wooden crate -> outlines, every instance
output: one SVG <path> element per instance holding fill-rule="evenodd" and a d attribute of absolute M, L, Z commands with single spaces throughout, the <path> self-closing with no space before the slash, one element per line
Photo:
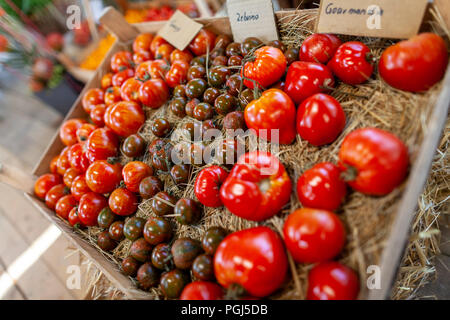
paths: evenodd
<path fill-rule="evenodd" d="M 381 260 L 381 289 L 363 293 L 361 299 L 387 299 L 407 242 L 418 199 L 426 181 L 433 158 L 436 149 L 447 117 L 450 101 L 450 66 L 447 71 L 442 90 L 432 113 L 428 121 L 429 130 L 425 133 L 418 156 L 413 164 L 406 186 L 402 195 L 386 245 Z M 73 232 L 70 226 L 55 216 L 54 212 L 46 208 L 44 203 L 36 198 L 30 192 L 25 195 L 38 209 L 41 213 L 59 227 L 62 231 L 110 280 L 119 289 L 130 299 L 148 299 L 149 297 L 146 293 L 137 289 L 127 276 L 122 274 L 117 267 L 79 235 Z M 151 32 L 155 33 L 163 26 L 165 22 L 142 23 L 131 26 L 125 22 L 117 11 L 108 9 L 104 14 L 102 20 L 115 21 L 108 29 L 117 36 L 118 40 L 110 50 L 95 75 L 86 86 L 65 119 L 81 117 L 85 116 L 81 103 L 81 98 L 88 89 L 100 86 L 101 77 L 109 70 L 110 58 L 114 53 L 127 47 L 140 32 Z M 56 134 L 32 174 L 38 176 L 48 172 L 49 164 L 52 158 L 62 150 L 63 146 L 58 134 Z M 232 35 L 228 18 L 196 19 L 214 32 Z M 288 15 L 292 15 L 293 11 L 276 12 L 277 20 Z M 316 11 L 303 10 L 302 14 L 313 15 Z"/>

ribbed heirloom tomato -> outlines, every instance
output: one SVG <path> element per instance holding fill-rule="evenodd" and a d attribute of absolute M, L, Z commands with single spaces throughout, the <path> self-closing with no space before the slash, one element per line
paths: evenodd
<path fill-rule="evenodd" d="M 201 281 L 195 281 L 188 284 L 183 290 L 180 296 L 180 300 L 219 300 L 223 299 L 224 293 L 222 287 L 213 282 Z"/>
<path fill-rule="evenodd" d="M 187 74 L 190 66 L 188 62 L 181 60 L 177 60 L 172 63 L 172 64 L 170 68 L 165 77 L 166 82 L 169 87 L 173 88 L 180 84 L 185 83 L 187 80 Z"/>
<path fill-rule="evenodd" d="M 282 240 L 277 233 L 267 227 L 262 226 L 247 229 L 235 232 L 227 236 L 220 244 L 214 256 L 214 270 L 217 280 L 223 287 L 228 288 L 239 286 L 243 288 L 247 294 L 256 297 L 264 297 L 271 294 L 280 287 L 285 278 L 287 270 L 287 258 Z"/>
<path fill-rule="evenodd" d="M 137 132 L 144 123 L 146 118 L 145 114 L 143 110 L 140 105 L 134 102 L 130 101 L 121 101 L 111 106 L 106 110 L 105 115 L 105 125 L 114 131 L 118 136 L 126 137 Z"/>
<path fill-rule="evenodd" d="M 132 54 L 128 51 L 120 51 L 116 53 L 111 57 L 111 67 L 112 71 L 116 73 L 125 69 L 132 68 L 133 66 Z"/>
<path fill-rule="evenodd" d="M 391 86 L 398 89 L 413 92 L 418 92 L 427 90 L 436 83 L 444 76 L 448 60 L 448 55 L 446 46 L 444 40 L 438 35 L 431 33 L 423 33 L 408 40 L 402 41 L 386 49 L 381 56 L 378 67 L 381 77 Z"/>
<path fill-rule="evenodd" d="M 116 188 L 111 194 L 108 201 L 110 209 L 116 214 L 120 216 L 128 216 L 132 214 L 137 211 L 138 200 L 135 194 L 129 190 L 125 188 Z"/>
<path fill-rule="evenodd" d="M 289 200 L 292 187 L 291 181 L 282 163 L 273 155 L 268 152 L 260 151 L 254 151 L 242 155 L 232 169 L 220 190 L 220 196 L 223 203 L 230 212 L 242 218 L 253 221 L 261 221 L 269 218 L 278 213 Z"/>
<path fill-rule="evenodd" d="M 127 189 L 133 192 L 138 193 L 139 191 L 139 187 L 140 183 L 145 177 L 153 175 L 153 169 L 145 163 L 140 161 L 131 161 L 124 166 L 122 170 L 123 179 Z"/>
<path fill-rule="evenodd" d="M 284 74 L 286 70 L 287 62 L 283 52 L 277 48 L 266 46 L 257 49 L 254 53 L 254 60 L 245 63 L 242 72 L 244 79 L 244 85 L 252 90 L 255 84 L 260 87 L 266 88 L 278 81 Z"/>
<path fill-rule="evenodd" d="M 142 82 L 134 78 L 128 78 L 122 85 L 120 90 L 121 92 L 121 97 L 123 100 L 128 101 L 139 102 L 139 90 Z"/>
<path fill-rule="evenodd" d="M 90 192 L 83 195 L 80 200 L 78 210 L 78 215 L 80 220 L 83 225 L 88 226 L 96 226 L 98 222 L 97 221 L 98 216 L 102 209 L 108 206 L 108 202 L 104 196 L 100 194 L 92 192 Z"/>
<path fill-rule="evenodd" d="M 95 127 L 92 131 L 98 127 L 103 127 L 104 125 L 104 114 L 106 110 L 106 104 L 101 104 L 97 105 L 93 108 L 92 109 L 89 115 L 90 119 L 95 124 L 91 126 Z M 83 129 L 84 126 L 79 129 Z M 86 137 L 86 138 L 90 135 L 87 135 Z M 78 132 L 77 135 L 78 137 Z"/>
<path fill-rule="evenodd" d="M 82 99 L 82 103 L 83 109 L 87 112 L 85 113 L 90 113 L 91 109 L 96 105 L 99 104 L 104 103 L 104 92 L 102 89 L 96 88 L 92 88 L 94 89 L 89 89 L 85 94 Z"/>
<path fill-rule="evenodd" d="M 90 162 L 87 157 L 84 148 L 84 144 L 78 143 L 73 145 L 69 148 L 68 155 L 68 157 L 71 167 L 81 173 L 83 173 L 86 171 L 90 164 Z"/>
<path fill-rule="evenodd" d="M 156 35 L 152 40 L 150 44 L 150 52 L 154 55 L 155 55 L 158 48 L 163 44 L 167 43 L 167 41 L 160 36 L 158 35 Z"/>
<path fill-rule="evenodd" d="M 363 128 L 354 131 L 347 135 L 342 144 L 339 153 L 339 165 L 344 172 L 345 178 L 351 187 L 358 191 L 366 194 L 379 196 L 388 194 L 395 188 L 402 183 L 406 176 L 409 162 L 409 157 L 407 148 L 401 140 L 391 133 L 377 128 Z"/>
<path fill-rule="evenodd" d="M 67 169 L 63 177 L 64 184 L 69 188 L 70 188 L 72 184 L 74 179 L 81 174 L 81 172 L 73 168 Z"/>
<path fill-rule="evenodd" d="M 299 60 L 302 61 L 313 62 L 325 64 L 333 57 L 338 47 L 342 44 L 341 40 L 337 37 L 331 34 L 321 34 L 315 33 L 305 39 L 302 44 L 299 53 Z"/>
<path fill-rule="evenodd" d="M 69 119 L 63 123 L 60 129 L 59 135 L 61 140 L 66 146 L 70 146 L 78 142 L 77 137 L 77 131 L 82 125 L 86 123 L 86 120 L 80 119 Z"/>
<path fill-rule="evenodd" d="M 217 165 L 213 165 L 200 171 L 196 179 L 194 187 L 195 194 L 198 200 L 204 205 L 208 207 L 218 207 L 222 206 L 222 202 L 220 198 L 220 188 L 222 184 L 228 176 L 228 172 L 224 169 Z"/>
<path fill-rule="evenodd" d="M 271 141 L 274 139 L 279 139 L 272 141 L 282 144 L 291 144 L 294 140 L 296 135 L 295 124 L 295 106 L 289 96 L 279 89 L 270 89 L 263 92 L 260 98 L 252 101 L 245 108 L 244 115 L 246 124 L 249 129 L 253 129 L 257 135 L 266 140 Z"/>
<path fill-rule="evenodd" d="M 100 128 L 93 131 L 86 142 L 86 155 L 89 161 L 93 162 L 97 160 L 105 160 L 109 158 L 117 155 L 119 146 L 119 141 L 116 135 L 111 129 L 104 127 L 105 128 Z"/>
<path fill-rule="evenodd" d="M 96 129 L 98 128 L 96 125 L 88 123 L 84 123 L 76 132 L 77 140 L 79 143 L 82 143 L 86 141 L 91 133 Z M 99 106 L 104 106 L 104 104 L 101 104 L 96 106 L 92 109 L 91 113 Z"/>
<path fill-rule="evenodd" d="M 92 163 L 89 167 L 86 172 L 86 182 L 90 189 L 94 192 L 103 194 L 112 192 L 119 184 L 122 179 L 122 167 L 120 163 L 111 163 L 105 160 L 99 160 Z"/>
<path fill-rule="evenodd" d="M 113 104 L 122 100 L 121 96 L 120 87 L 118 86 L 114 86 L 109 88 L 108 88 L 105 93 L 105 105 L 108 106 L 112 105 Z M 102 116 L 102 121 L 104 124 L 104 119 Z M 92 113 L 94 109 L 92 109 L 91 112 Z"/>
<path fill-rule="evenodd" d="M 149 73 L 152 79 L 159 79 L 164 80 L 168 71 L 169 71 L 170 67 L 170 65 L 164 60 L 160 59 L 156 59 L 151 62 L 149 70 Z"/>
<path fill-rule="evenodd" d="M 72 185 L 70 190 L 72 195 L 76 198 L 76 200 L 80 201 L 81 197 L 85 194 L 91 192 L 91 191 L 86 182 L 85 175 L 79 175 L 73 180 Z"/>
<path fill-rule="evenodd" d="M 49 190 L 55 186 L 63 183 L 62 177 L 60 175 L 56 174 L 48 173 L 50 174 L 45 174 L 39 177 L 36 181 L 34 187 L 34 192 L 37 197 L 43 200 L 44 200 L 46 195 L 49 191 Z"/>
<path fill-rule="evenodd" d="M 143 105 L 152 109 L 156 109 L 160 107 L 168 100 L 169 96 L 169 89 L 167 85 L 163 80 L 159 79 L 152 79 L 143 83 L 140 88 L 139 95 L 140 100 Z"/>
<path fill-rule="evenodd" d="M 135 74 L 133 69 L 125 69 L 121 71 L 114 74 L 112 80 L 112 82 L 113 86 L 118 87 L 120 88 L 126 80 L 133 77 L 134 75 Z"/>

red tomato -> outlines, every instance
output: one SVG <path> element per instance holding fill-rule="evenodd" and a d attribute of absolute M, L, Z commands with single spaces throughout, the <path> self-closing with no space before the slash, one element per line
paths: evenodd
<path fill-rule="evenodd" d="M 106 110 L 104 119 L 106 126 L 113 130 L 118 136 L 126 137 L 137 132 L 144 123 L 146 119 L 145 113 L 138 103 L 128 101 L 123 101 L 115 104 L 111 106 Z"/>
<path fill-rule="evenodd" d="M 69 168 L 65 173 L 63 177 L 63 181 L 65 185 L 69 188 L 70 188 L 75 178 L 80 175 L 80 172 L 77 170 L 73 168 Z"/>
<path fill-rule="evenodd" d="M 151 79 L 142 84 L 139 93 L 140 100 L 143 105 L 152 109 L 156 109 L 162 106 L 168 100 L 169 96 L 169 88 L 163 80 L 159 79 Z"/>
<path fill-rule="evenodd" d="M 78 209 L 79 208 L 75 207 L 73 208 L 72 208 L 68 216 L 68 220 L 69 224 L 73 227 L 80 228 L 82 227 L 82 224 L 79 218 L 78 213 Z"/>
<path fill-rule="evenodd" d="M 112 73 L 108 73 L 104 75 L 101 80 L 101 88 L 104 90 L 112 86 L 112 78 L 113 74 Z"/>
<path fill-rule="evenodd" d="M 299 104 L 309 97 L 317 93 L 326 92 L 335 85 L 334 78 L 330 70 L 327 66 L 321 64 L 309 62 L 296 61 L 289 66 L 286 78 L 284 90 L 294 102 L 294 103 Z"/>
<path fill-rule="evenodd" d="M 64 174 L 71 166 L 68 156 L 69 155 L 70 147 L 66 147 L 61 151 L 57 164 L 57 173 L 63 176 Z"/>
<path fill-rule="evenodd" d="M 63 183 L 63 181 L 60 175 L 51 173 L 50 173 L 40 176 L 36 181 L 34 187 L 34 192 L 37 197 L 41 199 L 45 199 L 45 197 L 48 192 L 51 188 L 55 186 Z"/>
<path fill-rule="evenodd" d="M 136 212 L 139 203 L 136 195 L 129 190 L 125 188 L 116 188 L 111 194 L 109 198 L 109 206 L 112 211 L 116 214 L 120 216 L 128 216 Z"/>
<path fill-rule="evenodd" d="M 178 49 L 176 49 L 171 53 L 170 58 L 170 62 L 171 64 L 176 61 L 181 60 L 182 60 L 188 63 L 194 58 L 188 48 L 182 51 Z"/>
<path fill-rule="evenodd" d="M 150 46 L 150 52 L 154 55 L 155 55 L 158 48 L 163 44 L 169 43 L 161 37 L 162 36 L 156 35 L 152 40 Z"/>
<path fill-rule="evenodd" d="M 72 168 L 80 172 L 80 173 L 84 173 L 86 171 L 90 164 L 90 162 L 86 155 L 86 153 L 84 149 L 83 144 L 79 143 L 76 144 L 72 146 L 71 146 L 68 153 L 68 157 L 71 167 Z"/>
<path fill-rule="evenodd" d="M 160 45 L 156 51 L 155 55 L 155 59 L 162 59 L 166 61 L 168 61 L 170 60 L 170 56 L 173 51 L 175 48 L 171 45 L 168 43 Z"/>
<path fill-rule="evenodd" d="M 346 121 L 346 116 L 339 102 L 332 97 L 326 94 L 319 93 L 307 98 L 299 107 L 297 113 L 297 131 L 301 138 L 307 141 L 314 146 L 320 146 L 332 143 L 344 129 Z"/>
<path fill-rule="evenodd" d="M 133 77 L 134 75 L 134 70 L 130 68 L 131 69 L 125 69 L 113 75 L 112 82 L 113 86 L 117 87 L 121 87 L 124 82 L 128 79 Z"/>
<path fill-rule="evenodd" d="M 194 53 L 194 55 L 199 56 L 203 55 L 207 53 L 207 51 L 211 52 L 214 48 L 216 35 L 211 31 L 206 29 L 201 29 L 199 32 L 191 42 L 189 46 L 190 51 Z"/>
<path fill-rule="evenodd" d="M 340 39 L 334 35 L 328 34 L 320 34 L 316 33 L 306 38 L 303 42 L 299 51 L 299 61 L 313 62 L 325 64 L 333 57 L 335 53 L 338 48 L 342 43 Z"/>
<path fill-rule="evenodd" d="M 50 163 L 49 170 L 50 168 L 50 173 L 57 173 L 57 163 L 59 158 L 59 154 L 58 156 L 53 157 Z"/>
<path fill-rule="evenodd" d="M 134 52 L 142 52 L 140 51 L 149 52 L 150 50 L 150 46 L 154 37 L 152 34 L 148 33 L 142 33 L 137 36 L 134 41 L 132 47 Z"/>
<path fill-rule="evenodd" d="M 213 282 L 201 281 L 194 281 L 185 286 L 180 296 L 180 300 L 222 300 L 224 296 L 223 288 Z"/>
<path fill-rule="evenodd" d="M 86 123 L 86 121 L 82 119 L 69 119 L 63 123 L 60 129 L 59 133 L 61 141 L 67 146 L 70 146 L 76 143 L 77 143 L 77 131 L 82 125 Z"/>
<path fill-rule="evenodd" d="M 148 176 L 153 175 L 153 169 L 149 166 L 143 162 L 139 161 L 133 161 L 128 163 L 123 167 L 122 174 L 124 182 L 128 190 L 137 193 L 139 192 L 139 187 L 141 180 Z"/>
<path fill-rule="evenodd" d="M 82 105 L 85 112 L 89 114 L 91 110 L 95 105 L 99 104 L 104 103 L 104 92 L 102 89 L 96 88 L 92 88 L 94 89 L 89 89 L 84 95 L 82 99 Z"/>
<path fill-rule="evenodd" d="M 81 197 L 85 194 L 91 192 L 91 191 L 86 182 L 85 175 L 79 175 L 72 181 L 71 190 L 70 188 L 71 193 L 76 199 L 76 200 L 80 201 Z"/>
<path fill-rule="evenodd" d="M 351 187 L 360 192 L 371 195 L 386 195 L 402 183 L 406 176 L 408 168 L 409 160 L 408 149 L 401 140 L 391 133 L 375 128 L 365 128 L 355 130 L 345 137 L 339 152 L 339 165 L 346 175 L 346 179 Z"/>
<path fill-rule="evenodd" d="M 244 85 L 253 90 L 255 83 L 260 87 L 266 88 L 275 83 L 285 74 L 287 63 L 286 59 L 282 51 L 277 48 L 268 46 L 265 46 L 258 49 L 254 52 L 255 59 L 252 61 L 246 62 L 242 70 L 244 77 Z"/>
<path fill-rule="evenodd" d="M 120 87 L 116 86 L 114 86 L 109 88 L 108 88 L 105 93 L 105 105 L 108 106 L 112 105 L 113 104 L 122 100 L 121 95 Z"/>
<path fill-rule="evenodd" d="M 355 85 L 363 83 L 369 80 L 374 70 L 375 63 L 375 59 L 370 50 L 365 44 L 357 41 L 351 41 L 343 44 L 339 47 L 333 57 L 327 65 L 336 76 L 345 83 L 352 85 Z"/>
<path fill-rule="evenodd" d="M 214 256 L 214 269 L 217 280 L 223 287 L 227 288 L 231 285 L 240 285 L 250 295 L 256 297 L 263 297 L 271 294 L 281 286 L 285 278 L 287 271 L 287 258 L 282 240 L 277 233 L 267 227 L 262 226 L 247 229 L 235 232 L 227 236 L 220 244 Z"/>
<path fill-rule="evenodd" d="M 90 192 L 83 195 L 80 200 L 78 210 L 78 215 L 80 220 L 83 225 L 88 226 L 97 226 L 97 220 L 98 216 L 102 209 L 108 206 L 108 202 L 105 197 L 100 194 L 92 192 Z"/>
<path fill-rule="evenodd" d="M 383 52 L 378 65 L 380 76 L 390 85 L 395 88 L 406 91 L 414 92 L 418 92 L 427 90 L 443 78 L 448 62 L 448 55 L 446 46 L 444 40 L 438 35 L 431 33 L 423 33 L 408 40 L 402 41 L 388 48 Z"/>
<path fill-rule="evenodd" d="M 153 60 L 150 66 L 149 72 L 152 79 L 162 79 L 164 80 L 167 73 L 170 68 L 170 65 L 164 60 L 159 59 L 157 60 Z"/>
<path fill-rule="evenodd" d="M 65 184 L 59 184 L 54 186 L 46 193 L 45 198 L 45 202 L 46 206 L 52 210 L 55 210 L 56 204 L 60 198 L 64 196 L 69 194 L 69 191 Z"/>
<path fill-rule="evenodd" d="M 328 162 L 324 162 L 318 164 L 307 170 L 301 175 L 297 182 L 297 194 L 300 201 L 304 207 L 323 209 L 333 211 L 339 207 L 346 195 L 346 183 L 340 178 L 341 170 L 335 165 Z"/>
<path fill-rule="evenodd" d="M 58 216 L 65 220 L 67 220 L 69 214 L 72 209 L 78 205 L 78 201 L 71 195 L 65 195 L 58 200 L 55 207 L 55 211 Z"/>
<path fill-rule="evenodd" d="M 89 167 L 86 172 L 86 182 L 90 189 L 94 192 L 103 194 L 112 192 L 119 184 L 122 180 L 122 176 L 121 172 L 122 168 L 121 164 L 119 163 L 112 164 L 107 161 L 103 160 L 99 160 L 92 163 Z"/>
<path fill-rule="evenodd" d="M 270 89 L 263 92 L 260 98 L 252 101 L 245 107 L 244 116 L 247 127 L 254 130 L 257 135 L 266 140 L 280 143 L 281 144 L 291 144 L 295 139 L 296 134 L 295 125 L 295 116 L 296 110 L 294 104 L 287 94 L 278 89 Z M 279 139 L 277 141 L 273 139 Z"/>
<path fill-rule="evenodd" d="M 154 61 L 147 61 L 140 64 L 136 67 L 135 78 L 141 81 L 146 81 L 150 79 L 151 78 L 150 74 L 151 66 L 153 62 Z"/>
<path fill-rule="evenodd" d="M 134 78 L 128 78 L 122 85 L 120 90 L 121 92 L 121 96 L 123 100 L 128 101 L 139 102 L 139 89 L 141 85 L 141 81 L 138 80 Z"/>
<path fill-rule="evenodd" d="M 104 104 L 98 104 L 100 105 L 96 105 L 91 111 L 90 113 L 90 117 L 91 121 L 96 125 L 91 125 L 92 131 L 98 127 L 96 126 L 100 127 L 104 126 L 104 114 L 106 110 L 106 105 Z M 87 139 L 89 135 L 87 135 L 85 140 L 87 140 Z M 105 94 L 105 98 L 106 96 L 108 94 Z"/>
<path fill-rule="evenodd" d="M 290 179 L 283 165 L 277 158 L 268 152 L 260 151 L 254 151 L 242 155 L 232 169 L 220 190 L 220 196 L 223 203 L 229 211 L 238 216 L 248 220 L 257 221 L 261 221 L 269 218 L 278 213 L 281 209 L 289 200 L 292 187 Z"/>
<path fill-rule="evenodd" d="M 97 126 L 89 123 L 85 123 L 76 131 L 77 141 L 80 143 L 85 142 L 88 138 L 91 133 L 96 129 L 97 129 Z M 101 104 L 96 106 L 91 110 L 95 110 L 98 106 L 103 106 L 105 105 Z"/>
<path fill-rule="evenodd" d="M 200 171 L 196 179 L 194 188 L 197 199 L 204 205 L 208 207 L 219 207 L 223 205 L 220 196 L 220 188 L 222 184 L 228 176 L 228 172 L 224 169 L 217 165 L 213 165 Z"/>
<path fill-rule="evenodd" d="M 173 88 L 180 84 L 185 83 L 187 79 L 187 74 L 190 66 L 188 62 L 181 60 L 177 60 L 172 63 L 172 64 L 170 68 L 165 77 L 166 82 L 169 87 Z"/>
<path fill-rule="evenodd" d="M 93 131 L 86 142 L 86 155 L 91 163 L 97 160 L 105 160 L 109 158 L 117 155 L 119 144 L 118 138 L 112 130 L 108 128 L 100 128 Z"/>
<path fill-rule="evenodd" d="M 339 254 L 344 246 L 346 237 L 345 230 L 343 224 L 335 213 L 326 210 L 305 208 L 301 208 L 291 213 L 287 218 L 283 227 L 284 241 L 288 250 L 296 262 L 301 263 L 312 263 L 330 260 Z"/>
<path fill-rule="evenodd" d="M 360 285 L 357 274 L 351 269 L 346 266 L 334 261 L 320 263 L 310 270 L 308 277 L 308 281 L 307 300 L 353 300 L 357 299 Z"/>
<path fill-rule="evenodd" d="M 116 73 L 125 69 L 132 68 L 133 64 L 132 56 L 131 52 L 125 51 L 119 51 L 112 56 L 111 61 L 111 67 L 112 71 Z"/>
<path fill-rule="evenodd" d="M 141 63 L 152 60 L 152 56 L 150 52 L 146 51 L 141 51 L 133 54 L 133 61 L 135 65 L 141 64 Z"/>

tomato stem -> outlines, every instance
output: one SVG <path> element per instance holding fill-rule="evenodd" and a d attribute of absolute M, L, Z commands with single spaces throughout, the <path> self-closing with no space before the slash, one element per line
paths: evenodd
<path fill-rule="evenodd" d="M 346 168 L 347 169 L 340 174 L 340 178 L 346 182 L 354 181 L 356 178 L 358 174 L 358 170 L 354 167 L 349 165 L 345 165 Z"/>
<path fill-rule="evenodd" d="M 234 283 L 229 286 L 225 296 L 225 300 L 238 300 L 247 294 L 246 293 L 246 292 L 242 285 L 235 283 Z"/>

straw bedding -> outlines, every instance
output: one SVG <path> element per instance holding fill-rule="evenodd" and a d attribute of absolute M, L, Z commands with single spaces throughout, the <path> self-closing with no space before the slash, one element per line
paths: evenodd
<path fill-rule="evenodd" d="M 412 163 L 416 159 L 432 108 L 441 88 L 440 83 L 424 94 L 412 94 L 396 90 L 383 83 L 377 76 L 366 83 L 356 87 L 340 84 L 332 94 L 342 105 L 347 117 L 347 124 L 344 131 L 334 143 L 328 146 L 317 148 L 298 138 L 293 145 L 280 147 L 277 155 L 285 166 L 293 182 L 307 169 L 316 163 L 324 161 L 337 162 L 337 154 L 343 138 L 354 129 L 365 127 L 376 127 L 392 132 L 405 142 L 409 150 Z M 419 206 L 412 229 L 412 237 L 407 249 L 392 295 L 394 299 L 414 298 L 417 289 L 432 278 L 434 274 L 433 258 L 439 251 L 439 215 L 448 208 L 449 180 L 449 160 L 447 152 L 450 134 L 449 123 L 434 162 L 431 174 L 424 192 L 418 200 Z M 382 252 L 392 224 L 398 202 L 407 181 L 390 194 L 383 197 L 369 197 L 357 192 L 350 192 L 344 204 L 338 213 L 345 224 L 347 231 L 347 243 L 338 260 L 356 270 L 359 274 L 361 282 L 361 299 L 366 295 L 367 266 L 379 264 Z M 176 230 L 176 237 L 187 236 L 199 239 L 210 226 L 222 226 L 232 231 L 238 230 L 258 225 L 258 223 L 246 221 L 231 214 L 223 208 L 205 208 L 203 217 L 198 225 L 188 226 L 180 226 L 174 220 L 173 225 Z M 298 46 L 305 37 L 312 33 L 312 28 L 316 15 L 300 13 L 286 17 L 278 21 L 281 38 L 286 45 Z M 289 276 L 282 288 L 270 298 L 277 299 L 303 299 L 306 293 L 307 275 L 310 265 L 294 264 L 291 259 Z M 91 284 L 91 298 L 124 298 L 122 294 L 116 289 L 97 271 Z M 193 186 L 196 176 L 203 167 L 192 167 L 190 181 L 186 187 L 177 187 L 166 173 L 159 176 L 165 182 L 165 189 L 180 197 L 194 197 Z M 155 112 L 149 112 L 149 118 L 140 132 L 148 142 L 155 138 L 150 131 L 150 124 L 154 118 L 162 115 L 178 128 L 188 119 L 181 120 L 170 113 L 165 106 Z M 259 224 L 270 226 L 275 230 L 281 230 L 284 220 L 289 213 L 301 206 L 293 191 L 290 203 L 285 206 L 280 214 Z M 370 46 L 374 54 L 379 57 L 382 51 L 393 42 L 385 39 L 357 38 Z M 117 265 L 128 253 L 130 241 L 125 240 L 111 253 L 103 253 Z M 79 231 L 87 240 L 96 246 L 96 236 L 100 231 L 97 227 Z M 137 215 L 144 217 L 152 215 L 149 200 L 140 204 Z M 432 26 L 435 32 L 445 35 L 438 13 L 434 12 L 436 23 Z M 154 289 L 148 293 L 150 298 L 162 298 L 159 289 Z M 143 156 L 143 161 L 149 163 L 149 154 Z M 355 37 L 347 37 L 342 40 L 355 39 Z M 123 158 L 123 163 L 131 160 Z"/>

